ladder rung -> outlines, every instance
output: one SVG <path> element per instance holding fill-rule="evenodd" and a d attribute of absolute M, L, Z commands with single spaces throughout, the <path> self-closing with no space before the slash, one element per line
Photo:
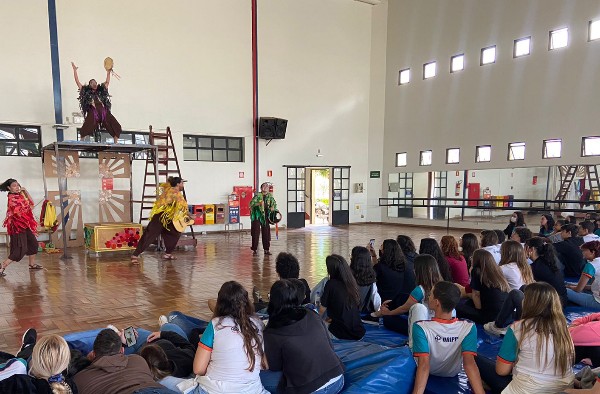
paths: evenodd
<path fill-rule="evenodd" d="M 151 135 L 152 137 L 157 138 L 161 138 L 165 139 L 168 138 L 168 134 L 166 133 L 159 133 L 153 132 Z"/>

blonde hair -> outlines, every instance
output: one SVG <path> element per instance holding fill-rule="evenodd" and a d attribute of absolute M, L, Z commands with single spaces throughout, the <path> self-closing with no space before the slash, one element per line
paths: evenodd
<path fill-rule="evenodd" d="M 52 334 L 45 336 L 38 340 L 33 349 L 30 366 L 30 375 L 39 378 L 47 380 L 51 377 L 59 374 L 67 368 L 69 364 L 71 355 L 67 342 L 60 336 Z M 72 393 L 70 388 L 65 382 L 53 382 L 50 386 L 54 394 L 68 394 Z"/>
<path fill-rule="evenodd" d="M 501 255 L 501 259 L 498 265 L 500 266 L 512 263 L 516 263 L 524 283 L 527 285 L 535 282 L 531 268 L 528 264 L 524 249 L 519 242 L 512 240 L 508 240 L 502 244 L 500 251 Z"/>
<path fill-rule="evenodd" d="M 536 351 L 539 364 L 544 353 L 544 363 L 548 363 L 548 347 L 551 341 L 554 348 L 554 373 L 558 372 L 563 376 L 570 370 L 574 361 L 574 345 L 567 327 L 567 322 L 562 310 L 561 303 L 557 292 L 552 286 L 544 282 L 537 282 L 529 285 L 525 288 L 521 320 L 522 324 L 521 334 L 519 340 L 519 346 L 525 336 L 537 334 L 537 347 Z"/>

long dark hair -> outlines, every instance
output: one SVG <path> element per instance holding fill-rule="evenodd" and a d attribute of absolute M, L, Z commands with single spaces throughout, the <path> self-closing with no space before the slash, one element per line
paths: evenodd
<path fill-rule="evenodd" d="M 143 358 L 144 358 L 150 369 L 150 371 L 155 381 L 159 381 L 173 373 L 173 369 L 164 350 L 159 346 L 155 344 L 148 344 L 143 346 L 139 354 Z"/>
<path fill-rule="evenodd" d="M 269 320 L 266 328 L 276 328 L 289 325 L 304 317 L 306 309 L 300 307 L 301 300 L 298 300 L 298 289 L 291 280 L 283 279 L 275 282 L 271 288 L 269 302 L 267 309 Z"/>
<path fill-rule="evenodd" d="M 220 318 L 219 325 L 226 316 L 232 318 L 238 327 L 244 341 L 244 348 L 250 364 L 248 370 L 253 371 L 255 367 L 256 354 L 262 359 L 263 355 L 263 346 L 261 338 L 259 334 L 259 329 L 251 319 L 254 313 L 254 308 L 248 297 L 248 293 L 242 285 L 235 281 L 230 281 L 224 283 L 220 288 L 214 313 L 212 318 Z"/>
<path fill-rule="evenodd" d="M 559 269 L 556 263 L 557 257 L 554 246 L 541 237 L 535 237 L 528 239 L 525 243 L 525 245 L 530 248 L 535 249 L 540 261 L 549 266 L 552 272 L 557 272 Z"/>
<path fill-rule="evenodd" d="M 432 256 L 428 254 L 420 254 L 415 257 L 415 280 L 416 284 L 422 286 L 427 299 L 429 295 L 436 283 L 442 281 L 442 277 L 440 273 L 436 259 Z"/>
<path fill-rule="evenodd" d="M 376 281 L 376 275 L 373 267 L 371 254 L 366 247 L 356 246 L 351 250 L 350 268 L 356 281 L 359 286 L 366 286 L 370 285 Z"/>
<path fill-rule="evenodd" d="M 545 233 L 554 231 L 553 230 L 553 229 L 555 221 L 552 215 L 548 214 L 543 214 L 542 216 L 546 218 L 547 222 L 545 228 L 544 226 L 540 226 L 540 233 L 544 232 Z"/>
<path fill-rule="evenodd" d="M 522 227 L 526 225 L 525 223 L 524 216 L 522 212 L 523 211 L 515 211 L 514 213 L 517 217 L 517 219 L 515 223 L 514 222 L 515 227 Z"/>
<path fill-rule="evenodd" d="M 416 254 L 416 248 L 413 241 L 409 236 L 403 235 L 398 235 L 397 237 L 397 241 L 400 246 L 401 249 L 405 255 L 412 253 L 412 254 Z"/>
<path fill-rule="evenodd" d="M 346 290 L 347 301 L 352 304 L 359 306 L 360 304 L 360 297 L 357 284 L 346 260 L 342 256 L 335 254 L 326 257 L 326 265 L 330 280 L 338 280 L 342 282 Z"/>
<path fill-rule="evenodd" d="M 8 178 L 4 183 L 0 184 L 0 191 L 8 192 L 10 190 L 9 188 L 12 183 L 16 182 L 18 181 L 12 178 Z"/>
<path fill-rule="evenodd" d="M 472 262 L 472 258 L 473 252 L 479 248 L 479 243 L 478 239 L 476 235 L 472 233 L 466 233 L 462 235 L 461 240 L 462 253 L 465 258 L 468 268 L 470 269 Z"/>
<path fill-rule="evenodd" d="M 432 238 L 423 238 L 420 243 L 419 254 L 428 254 L 434 257 L 437 262 L 439 270 L 443 280 L 452 282 L 452 278 L 449 265 L 440 248 L 436 240 Z M 415 270 L 416 273 L 416 267 Z"/>
<path fill-rule="evenodd" d="M 383 241 L 383 249 L 378 263 L 382 263 L 390 268 L 395 271 L 404 271 L 406 266 L 406 260 L 404 254 L 401 249 L 397 241 L 392 239 L 387 239 Z"/>

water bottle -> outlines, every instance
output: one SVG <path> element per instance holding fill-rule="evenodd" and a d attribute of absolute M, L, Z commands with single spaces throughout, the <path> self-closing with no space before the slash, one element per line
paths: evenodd
<path fill-rule="evenodd" d="M 317 292 L 315 298 L 315 307 L 317 311 L 317 313 L 319 312 L 321 304 L 321 293 L 319 292 Z"/>

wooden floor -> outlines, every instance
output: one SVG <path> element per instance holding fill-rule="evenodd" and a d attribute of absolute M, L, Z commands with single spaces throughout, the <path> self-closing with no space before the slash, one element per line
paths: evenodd
<path fill-rule="evenodd" d="M 19 347 L 21 335 L 29 327 L 35 327 L 41 335 L 49 333 L 65 334 L 71 332 L 103 327 L 110 323 L 120 327 L 132 325 L 156 330 L 158 316 L 175 309 L 203 318 L 211 317 L 205 302 L 210 298 L 214 298 L 223 281 L 238 280 L 250 291 L 255 284 L 265 295 L 277 278 L 274 261 L 277 253 L 287 251 L 297 256 L 301 266 L 301 276 L 307 279 L 312 288 L 326 274 L 325 257 L 333 252 L 348 257 L 352 247 L 367 244 L 370 238 L 375 238 L 378 246 L 382 240 L 404 234 L 411 236 L 417 245 L 421 238 L 430 236 L 438 239 L 447 233 L 442 229 L 388 225 L 363 224 L 341 227 L 313 227 L 295 230 L 281 230 L 277 241 L 273 231 L 272 256 L 252 256 L 249 234 L 226 236 L 222 234 L 201 235 L 196 250 L 176 251 L 177 261 L 163 261 L 156 252 L 146 252 L 139 266 L 130 265 L 129 253 L 121 254 L 115 253 L 97 258 L 86 255 L 83 249 L 72 250 L 72 260 L 62 260 L 60 255 L 39 254 L 38 262 L 46 268 L 39 271 L 28 271 L 26 259 L 13 264 L 6 270 L 7 276 L 0 279 L 0 350 L 14 352 Z M 453 231 L 453 235 L 460 236 L 464 231 Z M 0 257 L 5 258 L 6 249 L 0 251 Z"/>

